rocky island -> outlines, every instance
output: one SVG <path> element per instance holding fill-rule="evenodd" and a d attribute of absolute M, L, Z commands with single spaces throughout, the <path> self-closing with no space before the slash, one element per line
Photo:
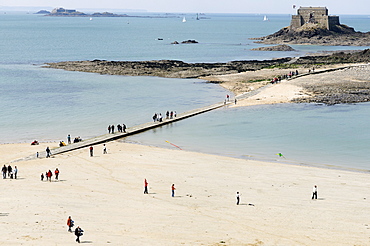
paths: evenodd
<path fill-rule="evenodd" d="M 297 15 L 293 15 L 290 26 L 281 29 L 273 34 L 263 37 L 257 38 L 253 38 L 257 43 L 270 44 L 310 44 L 319 45 L 342 46 L 370 46 L 370 32 L 365 33 L 356 31 L 352 28 L 340 23 L 339 16 L 329 16 L 327 7 L 300 7 L 297 12 Z"/>
<path fill-rule="evenodd" d="M 124 14 L 116 14 L 107 12 L 99 13 L 99 12 L 91 14 L 87 14 L 73 9 L 55 8 L 50 12 L 46 14 L 46 16 L 50 16 L 69 17 L 128 17 L 128 15 Z"/>

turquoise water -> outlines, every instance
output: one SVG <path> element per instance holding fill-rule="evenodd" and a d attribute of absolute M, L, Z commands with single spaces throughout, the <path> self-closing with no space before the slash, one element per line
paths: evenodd
<path fill-rule="evenodd" d="M 193 79 L 186 80 L 143 77 L 110 76 L 49 69 L 40 66 L 46 62 L 101 59 L 110 60 L 147 60 L 174 59 L 189 62 L 224 62 L 234 60 L 268 59 L 287 56 L 298 56 L 312 51 L 358 49 L 358 47 L 328 47 L 295 45 L 295 52 L 262 52 L 249 49 L 260 46 L 248 38 L 267 35 L 289 24 L 290 15 L 268 15 L 270 21 L 262 22 L 263 15 L 228 15 L 218 14 L 206 15 L 208 19 L 196 21 L 195 16 L 188 14 L 186 23 L 181 23 L 182 17 L 174 18 L 95 18 L 91 21 L 87 18 L 55 18 L 33 15 L 7 14 L 0 16 L 0 96 L 1 113 L 0 124 L 0 143 L 63 140 L 69 134 L 86 138 L 105 133 L 107 125 L 122 123 L 130 126 L 150 121 L 153 114 L 175 109 L 178 113 L 222 101 L 228 92 L 216 85 Z M 180 145 L 185 149 L 252 159 L 275 160 L 278 152 L 284 153 L 287 162 L 360 168 L 370 169 L 366 159 L 370 138 L 364 122 L 368 121 L 369 109 L 368 104 L 328 106 L 302 105 L 265 106 L 237 109 L 225 109 L 201 115 L 194 118 L 130 138 L 126 141 L 165 146 L 164 139 Z M 368 31 L 370 19 L 364 16 L 343 16 L 340 21 L 362 31 Z M 200 44 L 190 45 L 170 45 L 174 41 L 181 41 L 195 38 Z"/>
<path fill-rule="evenodd" d="M 283 162 L 297 164 L 334 167 L 356 168 L 369 171 L 368 150 L 370 143 L 370 130 L 367 126 L 370 113 L 370 102 L 356 105 L 342 105 L 328 106 L 312 104 L 292 104 L 268 105 L 229 109 L 231 108 L 222 109 L 207 113 L 202 116 L 195 117 L 134 136 L 131 136 L 124 141 L 144 143 L 162 147 L 175 148 L 164 141 L 170 141 L 185 150 L 197 151 L 248 159 L 252 159 Z M 286 158 L 279 158 L 276 153 L 282 153 Z"/>

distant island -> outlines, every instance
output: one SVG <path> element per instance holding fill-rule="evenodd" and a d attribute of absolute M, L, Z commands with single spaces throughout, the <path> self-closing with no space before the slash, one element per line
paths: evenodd
<path fill-rule="evenodd" d="M 300 7 L 297 11 L 297 15 L 293 15 L 292 17 L 290 26 L 281 29 L 273 34 L 258 38 L 251 38 L 258 41 L 255 43 L 272 44 L 309 44 L 335 46 L 370 46 L 370 32 L 363 33 L 355 31 L 354 28 L 341 24 L 340 25 L 339 16 L 332 16 L 328 15 L 328 9 L 325 7 Z"/>
<path fill-rule="evenodd" d="M 99 13 L 101 12 L 99 12 L 91 14 L 87 14 L 73 9 L 57 8 L 56 8 L 51 11 L 51 12 L 44 10 L 37 12 L 39 14 L 45 13 L 46 16 L 73 17 L 128 17 L 128 15 L 126 14 L 116 14 L 108 12 Z"/>
<path fill-rule="evenodd" d="M 34 14 L 42 14 L 46 16 L 57 17 L 91 17 L 89 18 L 96 17 L 128 17 L 149 18 L 180 18 L 179 16 L 175 15 L 165 14 L 167 15 L 146 16 L 141 16 L 122 14 L 116 14 L 108 12 L 101 12 L 103 13 L 98 12 L 90 14 L 85 13 L 74 9 L 56 8 L 51 11 L 43 10 L 41 10 Z"/>
<path fill-rule="evenodd" d="M 47 15 L 45 14 L 49 14 L 52 12 L 45 10 L 41 10 L 35 13 L 36 14 L 42 14 Z"/>

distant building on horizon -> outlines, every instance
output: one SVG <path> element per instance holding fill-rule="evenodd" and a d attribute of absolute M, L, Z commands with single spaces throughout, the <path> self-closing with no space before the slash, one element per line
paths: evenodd
<path fill-rule="evenodd" d="M 333 30 L 336 25 L 340 25 L 339 18 L 339 16 L 329 16 L 328 13 L 328 9 L 325 7 L 300 7 L 297 11 L 297 15 L 293 15 L 291 20 L 290 29 L 293 30 L 299 28 L 304 25 L 310 23 L 315 24 L 325 29 L 329 30 Z"/>

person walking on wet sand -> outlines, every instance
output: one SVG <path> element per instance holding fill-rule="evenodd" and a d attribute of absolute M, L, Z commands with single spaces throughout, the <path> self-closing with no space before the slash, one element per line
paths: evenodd
<path fill-rule="evenodd" d="M 105 144 L 103 144 L 103 154 L 107 154 L 107 149 Z"/>
<path fill-rule="evenodd" d="M 90 153 L 90 157 L 93 157 L 93 147 L 91 145 L 89 149 Z"/>
<path fill-rule="evenodd" d="M 69 133 L 67 137 L 68 144 L 71 144 L 71 137 Z"/>
<path fill-rule="evenodd" d="M 239 205 L 240 201 L 240 196 L 239 192 L 236 192 L 236 205 Z"/>
<path fill-rule="evenodd" d="M 313 188 L 312 200 L 313 199 L 317 199 L 317 188 L 316 184 Z"/>
<path fill-rule="evenodd" d="M 175 193 L 175 191 L 176 189 L 174 184 L 173 183 L 171 188 L 172 192 L 172 197 L 174 197 Z"/>
<path fill-rule="evenodd" d="M 111 131 L 111 126 L 109 125 L 107 129 L 108 129 L 108 132 L 110 135 Z"/>
<path fill-rule="evenodd" d="M 148 183 L 146 179 L 144 181 L 144 194 L 148 194 Z"/>
<path fill-rule="evenodd" d="M 79 237 L 83 235 L 83 230 L 78 226 L 75 230 L 75 234 L 77 238 L 76 237 L 76 242 L 80 243 L 80 241 Z"/>
<path fill-rule="evenodd" d="M 42 173 L 41 173 L 41 180 L 42 182 L 44 178 L 44 174 Z"/>

